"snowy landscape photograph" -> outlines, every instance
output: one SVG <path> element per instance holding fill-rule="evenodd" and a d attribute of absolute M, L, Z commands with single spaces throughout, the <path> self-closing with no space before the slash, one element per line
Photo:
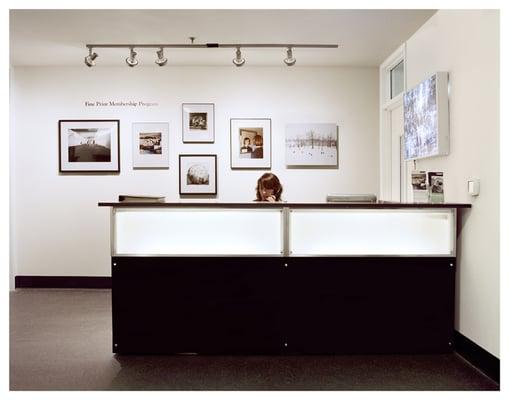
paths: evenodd
<path fill-rule="evenodd" d="M 289 166 L 338 166 L 338 129 L 336 124 L 324 123 L 316 123 L 314 124 L 288 124 L 286 127 L 286 165 Z"/>

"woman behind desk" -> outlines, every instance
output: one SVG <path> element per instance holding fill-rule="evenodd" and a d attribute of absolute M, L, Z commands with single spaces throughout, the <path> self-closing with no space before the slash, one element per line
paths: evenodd
<path fill-rule="evenodd" d="M 281 196 L 283 188 L 278 178 L 275 174 L 269 173 L 264 173 L 258 180 L 256 190 L 256 201 L 278 202 L 281 201 Z"/>

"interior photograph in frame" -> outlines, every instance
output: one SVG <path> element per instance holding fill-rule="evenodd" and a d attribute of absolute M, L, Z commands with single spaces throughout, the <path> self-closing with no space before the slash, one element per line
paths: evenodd
<path fill-rule="evenodd" d="M 179 155 L 179 191 L 180 195 L 191 195 L 195 194 L 208 195 L 217 195 L 217 156 L 208 154 L 187 154 L 185 155 Z"/>
<path fill-rule="evenodd" d="M 213 143 L 215 139 L 214 138 L 215 117 L 214 116 L 214 104 L 210 103 L 182 103 L 182 138 L 184 143 Z"/>
<path fill-rule="evenodd" d="M 132 144 L 133 146 L 133 168 L 169 168 L 169 123 L 165 122 L 138 122 L 132 124 L 133 130 Z"/>
<path fill-rule="evenodd" d="M 64 173 L 69 172 L 120 172 L 120 157 L 119 146 L 120 138 L 119 134 L 120 130 L 120 125 L 119 120 L 59 120 L 59 171 Z"/>
<path fill-rule="evenodd" d="M 290 167 L 338 167 L 338 128 L 336 124 L 330 123 L 303 123 L 301 124 L 286 124 L 285 141 L 286 165 Z"/>
<path fill-rule="evenodd" d="M 258 118 L 248 119 L 234 118 L 230 120 L 230 152 L 231 168 L 262 169 L 271 169 L 271 119 L 265 118 Z"/>

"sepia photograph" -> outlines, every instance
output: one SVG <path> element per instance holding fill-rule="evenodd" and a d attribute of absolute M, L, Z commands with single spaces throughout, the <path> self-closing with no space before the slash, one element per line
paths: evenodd
<path fill-rule="evenodd" d="M 189 113 L 189 129 L 192 130 L 206 130 L 207 128 L 207 113 L 196 113 L 193 112 Z"/>
<path fill-rule="evenodd" d="M 186 174 L 187 180 L 187 185 L 208 185 L 210 180 L 209 177 L 210 172 L 208 168 L 206 163 L 199 163 L 192 164 L 188 169 Z"/>
<path fill-rule="evenodd" d="M 216 183 L 217 179 L 217 155 L 179 155 L 179 190 L 181 195 L 196 194 L 204 194 L 213 195 L 217 194 L 217 187 Z"/>
<path fill-rule="evenodd" d="M 182 106 L 182 139 L 184 143 L 214 143 L 214 103 L 184 103 Z"/>
<path fill-rule="evenodd" d="M 239 158 L 250 158 L 263 159 L 263 128 L 246 127 L 239 130 L 240 138 L 239 143 L 241 146 L 239 149 Z"/>
<path fill-rule="evenodd" d="M 286 155 L 286 166 L 333 167 L 338 166 L 338 128 L 336 124 L 324 123 L 314 123 L 312 124 L 290 124 L 286 125 L 286 135 L 285 139 Z"/>
<path fill-rule="evenodd" d="M 161 154 L 162 152 L 161 146 L 162 132 L 140 132 L 139 135 L 139 148 L 140 154 Z"/>
<path fill-rule="evenodd" d="M 169 122 L 135 122 L 132 126 L 132 157 L 133 169 L 138 169 L 149 168 L 156 169 L 169 168 Z"/>
<path fill-rule="evenodd" d="M 231 149 L 230 153 L 231 164 L 231 168 L 244 168 L 263 169 L 271 167 L 271 120 L 266 118 L 242 119 L 236 118 L 230 120 L 230 145 Z"/>
<path fill-rule="evenodd" d="M 59 120 L 59 168 L 60 172 L 120 172 L 119 157 L 119 120 Z"/>

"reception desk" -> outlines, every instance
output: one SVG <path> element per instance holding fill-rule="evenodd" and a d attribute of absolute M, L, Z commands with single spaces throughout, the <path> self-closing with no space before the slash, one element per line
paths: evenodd
<path fill-rule="evenodd" d="M 331 354 L 448 352 L 453 345 L 454 299 L 457 227 L 460 210 L 471 206 L 464 204 L 441 204 L 351 203 L 345 204 L 251 203 L 98 203 L 111 208 L 111 258 L 112 280 L 113 346 L 114 353 L 154 354 Z"/>

